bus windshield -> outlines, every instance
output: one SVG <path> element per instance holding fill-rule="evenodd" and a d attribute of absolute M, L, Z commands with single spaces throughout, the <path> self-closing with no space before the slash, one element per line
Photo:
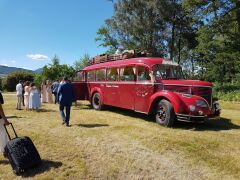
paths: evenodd
<path fill-rule="evenodd" d="M 153 74 L 155 78 L 156 82 L 157 81 L 161 79 L 184 79 L 184 78 L 181 67 L 180 66 L 170 65 L 161 64 L 157 64 L 153 66 Z"/>

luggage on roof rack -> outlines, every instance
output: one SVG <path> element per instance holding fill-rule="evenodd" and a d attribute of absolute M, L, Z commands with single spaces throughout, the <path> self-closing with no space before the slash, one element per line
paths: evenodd
<path fill-rule="evenodd" d="M 96 56 L 92 58 L 89 62 L 90 65 L 102 63 L 106 62 L 111 61 L 121 60 L 128 59 L 136 57 L 146 57 L 147 55 L 146 51 L 143 51 L 137 52 L 134 50 L 125 50 L 120 53 L 122 54 L 117 53 L 109 55 L 105 54 L 101 54 Z"/>

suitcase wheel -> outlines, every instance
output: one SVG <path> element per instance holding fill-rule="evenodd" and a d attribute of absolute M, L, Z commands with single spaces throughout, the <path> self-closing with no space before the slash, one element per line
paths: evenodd
<path fill-rule="evenodd" d="M 17 175 L 18 175 L 24 172 L 24 170 L 18 167 L 14 169 L 13 168 L 13 172 Z"/>

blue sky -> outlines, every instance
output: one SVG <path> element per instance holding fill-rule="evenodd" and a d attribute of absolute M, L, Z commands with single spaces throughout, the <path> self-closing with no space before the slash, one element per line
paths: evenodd
<path fill-rule="evenodd" d="M 80 58 L 85 52 L 93 56 L 99 54 L 107 50 L 98 46 L 99 43 L 95 42 L 96 33 L 99 27 L 104 24 L 104 20 L 111 17 L 113 13 L 113 6 L 111 2 L 106 0 L 0 0 L 0 64 L 17 67 L 21 67 L 35 70 L 51 62 L 52 57 L 56 54 L 60 59 L 60 63 L 72 65 L 74 61 Z"/>

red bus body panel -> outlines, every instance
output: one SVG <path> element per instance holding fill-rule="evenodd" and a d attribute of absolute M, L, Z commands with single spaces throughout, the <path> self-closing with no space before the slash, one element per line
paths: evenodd
<path fill-rule="evenodd" d="M 208 103 L 208 108 L 202 108 L 196 107 L 196 112 L 202 111 L 204 116 L 208 117 L 213 115 L 212 102 L 212 88 L 213 84 L 209 82 L 196 80 L 187 80 L 183 79 L 177 80 L 166 80 L 162 79 L 154 83 L 148 80 L 144 81 L 138 81 L 135 77 L 135 81 L 95 81 L 80 83 L 74 82 L 75 91 L 77 92 L 78 99 L 86 99 L 87 96 L 90 101 L 94 93 L 97 92 L 101 95 L 101 103 L 107 105 L 119 107 L 129 109 L 148 114 L 150 113 L 156 100 L 166 99 L 171 103 L 173 107 L 176 114 L 190 115 L 194 115 L 194 113 L 189 111 L 189 107 L 192 105 L 195 105 L 197 100 L 201 100 Z M 140 66 L 147 67 L 151 72 L 153 65 L 158 64 L 162 64 L 165 60 L 162 58 L 132 58 L 132 59 L 112 61 L 93 65 L 84 68 L 82 71 L 86 72 L 86 74 L 90 71 L 95 71 L 101 69 L 118 68 L 122 68 L 130 66 L 136 68 Z"/>

